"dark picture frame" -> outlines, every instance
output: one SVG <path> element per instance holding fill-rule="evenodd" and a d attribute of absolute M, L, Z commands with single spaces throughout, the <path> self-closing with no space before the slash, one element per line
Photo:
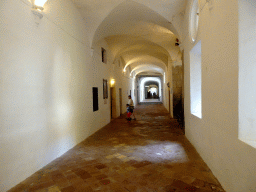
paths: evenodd
<path fill-rule="evenodd" d="M 107 80 L 105 79 L 103 79 L 103 99 L 107 99 L 108 97 L 108 89 Z"/>
<path fill-rule="evenodd" d="M 98 111 L 99 107 L 98 100 L 98 87 L 94 87 L 92 88 L 93 98 L 93 112 L 96 111 Z"/>
<path fill-rule="evenodd" d="M 103 63 L 107 64 L 107 59 L 106 50 L 103 48 L 101 48 L 101 52 L 102 60 Z"/>

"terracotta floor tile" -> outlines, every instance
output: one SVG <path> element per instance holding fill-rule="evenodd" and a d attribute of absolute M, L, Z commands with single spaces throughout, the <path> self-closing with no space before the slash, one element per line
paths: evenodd
<path fill-rule="evenodd" d="M 39 184 L 31 184 L 28 190 L 29 191 L 36 191 L 36 190 L 48 188 L 54 185 L 54 182 L 52 181 L 48 182 Z"/>
<path fill-rule="evenodd" d="M 61 192 L 60 188 L 57 186 L 53 186 L 49 188 L 45 191 L 41 191 L 44 192 Z M 39 192 L 38 190 L 37 192 Z"/>
<path fill-rule="evenodd" d="M 174 180 L 172 184 L 172 186 L 182 190 L 189 191 L 193 191 L 197 192 L 198 190 L 198 188 L 194 186 L 187 184 L 179 180 Z"/>
<path fill-rule="evenodd" d="M 85 180 L 92 177 L 91 174 L 90 174 L 86 171 L 82 169 L 76 169 L 72 171 L 76 172 L 74 173 L 77 175 L 81 178 Z"/>
<path fill-rule="evenodd" d="M 130 192 L 135 191 L 133 192 L 137 191 L 137 190 L 139 186 L 137 185 L 138 186 L 134 185 L 125 185 L 124 188 L 128 191 L 132 191 Z"/>
<path fill-rule="evenodd" d="M 137 121 L 132 121 L 128 123 L 124 115 L 116 119 L 112 120 L 109 124 L 92 135 L 59 158 L 50 163 L 10 190 L 9 192 L 35 191 L 40 192 L 54 192 L 58 191 L 67 192 L 71 191 L 78 192 L 92 192 L 96 191 L 111 192 L 179 192 L 195 191 L 197 192 L 224 191 L 221 186 L 208 167 L 185 137 L 183 131 L 175 119 L 170 119 L 168 111 L 160 104 L 148 105 L 140 105 L 136 107 L 136 113 Z"/>
<path fill-rule="evenodd" d="M 168 185 L 164 187 L 163 192 L 184 192 L 186 191 L 182 191 L 182 190 L 175 187 L 171 185 Z"/>
<path fill-rule="evenodd" d="M 11 192 L 18 192 L 26 190 L 28 187 L 28 185 L 23 184 L 19 184 L 10 190 L 8 191 Z"/>
<path fill-rule="evenodd" d="M 102 189 L 102 184 L 99 182 L 95 183 L 91 183 L 90 186 L 93 190 L 98 190 Z"/>
<path fill-rule="evenodd" d="M 51 176 L 52 180 L 56 182 L 61 179 L 64 179 L 66 177 L 59 171 L 53 171 L 55 172 L 51 173 Z"/>
<path fill-rule="evenodd" d="M 77 188 L 76 189 L 74 192 L 94 192 L 94 190 L 89 186 L 80 186 Z"/>
<path fill-rule="evenodd" d="M 67 179 L 70 180 L 75 178 L 79 178 L 78 177 L 76 174 L 72 172 L 73 173 L 70 173 L 67 175 L 66 176 Z"/>
<path fill-rule="evenodd" d="M 103 179 L 105 180 L 101 180 L 100 183 L 104 185 L 107 185 L 111 183 L 112 182 L 108 179 Z"/>
<path fill-rule="evenodd" d="M 107 166 L 103 164 L 99 164 L 94 166 L 98 169 L 102 169 L 107 167 Z"/>
<path fill-rule="evenodd" d="M 132 165 L 133 167 L 138 168 L 146 166 L 152 163 L 147 161 L 143 161 Z"/>
<path fill-rule="evenodd" d="M 75 188 L 71 186 L 67 186 L 69 187 L 63 188 L 62 187 L 61 192 L 74 192 L 75 190 Z"/>
<path fill-rule="evenodd" d="M 98 180 L 102 180 L 108 177 L 107 175 L 103 174 L 96 176 L 97 181 Z"/>
<path fill-rule="evenodd" d="M 64 178 L 62 179 L 57 181 L 56 184 L 59 188 L 65 188 L 71 185 L 70 184 L 70 183 L 68 179 Z"/>
<path fill-rule="evenodd" d="M 69 183 L 71 183 L 71 185 L 76 186 L 76 185 L 80 185 L 86 182 L 86 181 L 79 177 L 75 178 L 71 179 L 70 178 Z"/>

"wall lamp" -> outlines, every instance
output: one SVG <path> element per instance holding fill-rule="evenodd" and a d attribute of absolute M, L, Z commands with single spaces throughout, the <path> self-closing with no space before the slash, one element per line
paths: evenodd
<path fill-rule="evenodd" d="M 42 11 L 44 10 L 44 6 L 43 8 L 44 4 L 48 1 L 46 0 L 31 0 L 32 6 L 32 13 L 40 19 L 44 18 L 43 17 Z M 36 24 L 39 24 L 39 22 L 36 22 Z"/>
<path fill-rule="evenodd" d="M 115 79 L 111 79 L 110 83 L 111 85 L 112 88 L 115 84 Z"/>
<path fill-rule="evenodd" d="M 48 1 L 46 0 L 31 0 L 32 4 L 32 8 L 38 10 L 43 11 L 44 9 L 43 5 L 44 7 L 44 4 Z"/>

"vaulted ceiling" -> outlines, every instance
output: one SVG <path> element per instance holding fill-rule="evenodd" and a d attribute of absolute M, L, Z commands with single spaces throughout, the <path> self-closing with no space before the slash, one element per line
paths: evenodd
<path fill-rule="evenodd" d="M 106 1 L 102 0 L 73 0 L 74 3 L 79 10 L 85 22 L 87 28 L 87 32 L 91 41 L 92 49 L 100 41 L 105 40 L 115 59 L 120 58 L 121 57 L 127 66 L 130 66 L 133 71 L 139 70 L 150 71 L 157 69 L 156 72 L 159 72 L 159 68 L 165 71 L 168 64 L 168 60 L 175 60 L 179 52 L 179 47 L 175 46 L 176 39 L 180 36 L 171 21 L 185 9 L 187 0 L 149 0 L 110 0 Z M 148 64 L 148 68 L 144 66 Z"/>

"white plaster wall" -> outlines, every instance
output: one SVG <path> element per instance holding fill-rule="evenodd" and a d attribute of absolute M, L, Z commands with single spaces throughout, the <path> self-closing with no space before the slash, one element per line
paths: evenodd
<path fill-rule="evenodd" d="M 82 119 L 81 111 L 90 106 L 83 102 L 79 107 L 78 102 L 82 100 L 78 96 L 85 87 L 86 82 L 78 85 L 80 81 L 84 81 L 79 71 L 84 71 L 85 65 L 80 60 L 85 60 L 90 55 L 82 53 L 86 51 L 86 45 L 84 37 L 77 33 L 72 35 L 80 38 L 80 43 L 63 30 L 72 28 L 77 29 L 81 21 L 68 1 L 62 3 L 63 6 L 70 6 L 70 14 L 74 19 L 72 25 L 67 23 L 60 24 L 61 29 L 55 25 L 51 19 L 52 15 L 48 14 L 49 18 L 43 18 L 38 27 L 35 23 L 36 19 L 32 14 L 29 6 L 21 1 L 5 1 L 1 3 L 1 38 L 0 42 L 1 66 L 1 125 L 0 154 L 1 158 L 0 169 L 0 190 L 4 191 L 16 184 L 40 168 L 65 152 L 89 134 L 87 133 L 77 134 L 85 125 Z M 59 6 L 57 0 L 51 7 L 55 9 Z M 59 15 L 63 15 L 63 10 L 60 9 Z M 80 50 L 78 53 L 74 48 Z"/>
<path fill-rule="evenodd" d="M 185 75 L 185 110 L 186 136 L 195 147 L 199 153 L 211 169 L 224 188 L 228 192 L 249 192 L 256 191 L 256 166 L 255 162 L 256 156 L 256 149 L 242 142 L 238 138 L 238 67 L 239 63 L 238 52 L 239 43 L 238 42 L 238 1 L 230 0 L 223 1 L 211 0 L 213 7 L 211 10 L 205 0 L 201 0 L 200 5 L 201 9 L 200 13 L 199 30 L 198 36 L 195 44 L 191 43 L 188 30 L 189 10 L 189 3 L 186 11 L 184 27 L 186 30 L 183 34 L 187 34 L 184 41 Z M 190 114 L 190 56 L 189 54 L 194 45 L 201 40 L 202 52 L 202 119 Z M 210 178 L 203 177 L 202 179 L 210 180 Z"/>
<path fill-rule="evenodd" d="M 89 102 L 85 103 L 82 98 L 88 96 L 85 91 L 87 83 L 82 73 L 91 60 L 87 50 L 86 35 L 80 32 L 84 30 L 81 25 L 82 20 L 76 12 L 69 1 L 55 1 L 54 4 L 49 4 L 46 8 L 47 15 L 40 21 L 39 25 L 35 24 L 38 20 L 31 12 L 29 1 L 2 1 L 0 5 L 1 13 L 0 21 L 1 35 L 0 45 L 1 75 L 0 97 L 1 109 L 1 125 L 0 154 L 1 158 L 0 169 L 0 187 L 1 191 L 5 191 L 68 150 L 91 133 L 93 131 L 81 132 L 86 126 L 84 118 L 86 114 L 82 112 L 91 107 Z M 50 9 L 58 10 L 58 16 L 53 16 L 57 12 L 49 12 Z M 58 22 L 57 17 L 60 17 L 67 22 Z M 64 16 L 67 10 L 70 16 Z M 71 33 L 72 29 L 76 31 Z"/>
<path fill-rule="evenodd" d="M 116 113 L 114 117 L 115 118 L 120 116 L 120 111 L 119 92 L 119 88 L 123 89 L 122 90 L 122 113 L 123 115 L 126 111 L 126 105 L 128 102 L 128 96 L 131 89 L 132 93 L 132 98 L 135 105 L 134 90 L 133 80 L 131 76 L 130 78 L 129 72 L 123 73 L 123 66 L 125 65 L 123 61 L 121 59 L 120 61 L 120 67 L 118 66 L 118 62 L 116 62 L 113 64 L 112 65 L 113 71 L 111 74 L 111 78 L 109 79 L 115 79 L 115 83 L 114 86 L 116 90 L 116 96 L 115 94 L 116 100 Z M 126 69 L 129 70 L 129 68 Z"/>
<path fill-rule="evenodd" d="M 97 128 L 98 129 L 106 125 L 106 124 L 110 122 L 111 113 L 110 106 L 110 82 L 113 77 L 112 73 L 113 57 L 109 48 L 108 47 L 107 43 L 103 40 L 101 42 L 97 42 L 99 43 L 94 47 L 93 51 L 92 62 L 90 68 L 86 69 L 91 73 L 87 78 L 91 81 L 91 86 L 94 87 L 98 87 L 99 109 L 99 110 L 92 113 L 90 118 L 94 119 L 92 126 Z M 106 79 L 108 83 L 108 97 L 105 104 L 103 97 L 103 79 Z M 107 59 L 107 63 L 103 63 L 102 61 L 101 52 L 101 48 L 104 48 L 106 51 Z"/>
<path fill-rule="evenodd" d="M 169 112 L 170 116 L 173 117 L 173 80 L 172 69 L 173 63 L 171 59 L 172 58 L 168 58 L 168 68 L 166 70 L 166 77 L 165 84 L 163 84 L 163 88 L 165 91 L 164 97 L 165 96 L 163 99 L 163 103 L 165 107 Z M 169 88 L 168 88 L 167 84 L 169 81 Z M 170 98 L 170 105 L 169 102 L 169 96 Z M 170 97 L 169 95 L 169 91 L 170 89 Z M 170 111 L 169 108 L 169 104 L 170 106 Z"/>
<path fill-rule="evenodd" d="M 134 102 L 133 80 L 131 76 L 130 75 L 131 69 L 132 68 L 128 67 L 126 68 L 126 72 L 123 72 L 120 74 L 122 78 L 122 103 L 123 101 L 122 112 L 125 113 L 126 111 L 126 105 L 128 102 L 128 95 L 130 95 L 130 89 L 131 91 L 131 95 Z M 124 68 L 125 64 L 123 60 L 122 61 L 123 66 Z"/>
<path fill-rule="evenodd" d="M 123 91 L 130 90 L 132 85 L 131 80 L 123 77 L 118 77 L 113 68 L 113 60 L 112 55 L 104 41 L 100 43 L 98 48 L 105 46 L 108 52 L 108 64 L 102 64 L 101 59 L 100 49 L 92 51 L 89 45 L 83 20 L 71 1 L 67 0 L 48 1 L 45 6 L 44 17 L 40 20 L 31 13 L 30 2 L 26 0 L 9 0 L 0 2 L 0 89 L 0 127 L 1 131 L 0 140 L 0 191 L 6 191 L 70 149 L 83 140 L 110 122 L 110 103 L 104 104 L 103 95 L 103 77 L 110 82 L 111 78 L 117 78 L 120 86 L 125 86 Z M 93 112 L 92 105 L 92 87 L 98 87 L 99 93 L 99 111 Z M 123 102 L 127 99 L 127 95 L 123 94 Z M 125 111 L 125 105 L 122 110 Z"/>

